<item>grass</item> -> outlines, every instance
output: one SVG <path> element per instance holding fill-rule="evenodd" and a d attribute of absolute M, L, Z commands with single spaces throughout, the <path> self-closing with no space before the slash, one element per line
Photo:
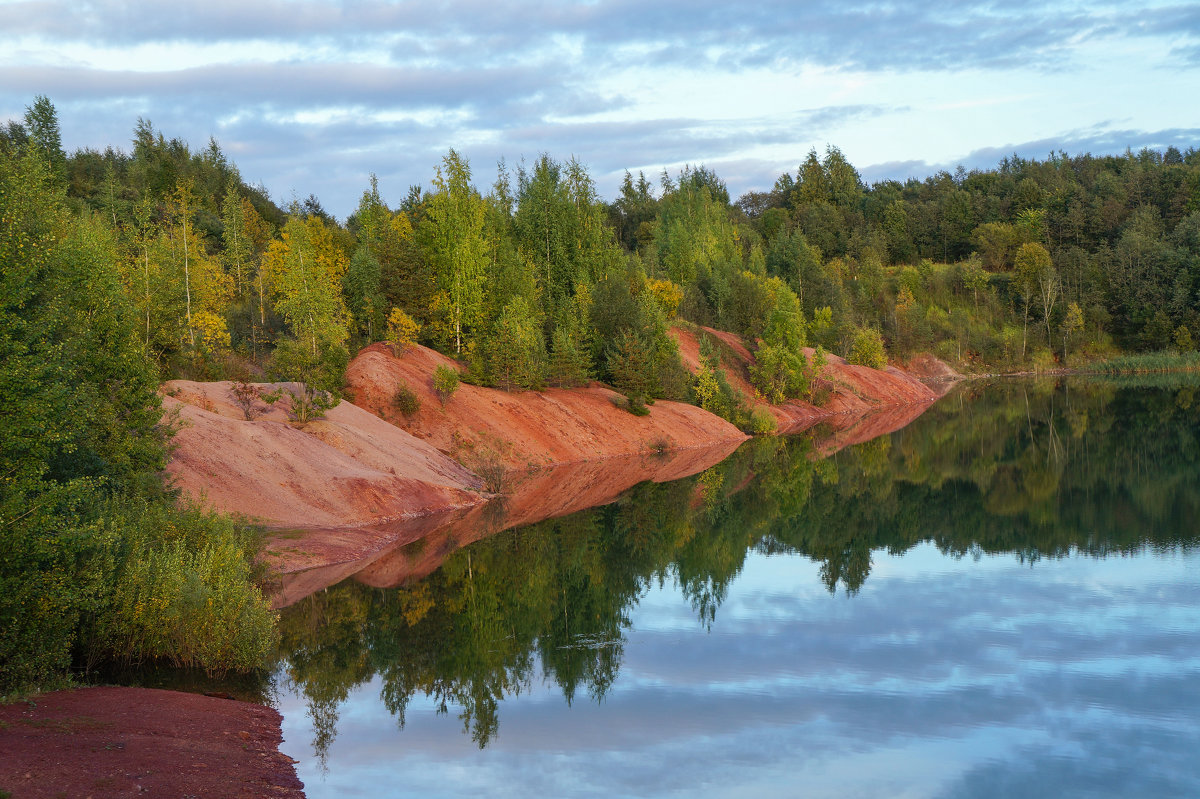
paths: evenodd
<path fill-rule="evenodd" d="M 1177 372 L 1200 372 L 1200 352 L 1159 351 L 1155 352 L 1124 355 L 1090 365 L 1081 370 L 1086 373 L 1109 375 L 1132 375 Z"/>

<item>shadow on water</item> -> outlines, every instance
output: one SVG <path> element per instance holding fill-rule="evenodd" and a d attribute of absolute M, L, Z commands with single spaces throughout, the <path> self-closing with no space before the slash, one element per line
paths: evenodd
<path fill-rule="evenodd" d="M 1065 380 L 974 382 L 961 387 L 906 428 L 824 457 L 811 437 L 753 439 L 731 456 L 690 479 L 638 485 L 609 504 L 483 538 L 460 549 L 427 537 L 396 550 L 392 561 L 409 565 L 437 558 L 433 569 L 377 569 L 378 580 L 350 581 L 306 597 L 282 611 L 280 673 L 306 700 L 315 731 L 314 749 L 321 759 L 336 736 L 339 707 L 355 687 L 377 678 L 383 702 L 402 727 L 412 698 L 429 697 L 442 714 L 454 711 L 477 746 L 486 747 L 499 728 L 501 702 L 544 681 L 557 686 L 568 705 L 583 696 L 602 701 L 619 676 L 632 612 L 652 585 L 675 583 L 702 625 L 711 625 L 750 553 L 799 555 L 817 561 L 826 590 L 853 595 L 869 580 L 873 552 L 902 553 L 928 541 L 950 558 L 1009 553 L 1024 562 L 1081 554 L 1094 557 L 1194 547 L 1200 500 L 1200 409 L 1194 380 L 1147 386 L 1069 379 Z"/>

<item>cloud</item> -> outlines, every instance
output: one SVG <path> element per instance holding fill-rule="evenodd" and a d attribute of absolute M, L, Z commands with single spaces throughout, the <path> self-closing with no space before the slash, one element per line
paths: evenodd
<path fill-rule="evenodd" d="M 362 105 L 376 110 L 439 108 L 499 109 L 511 103 L 512 96 L 523 97 L 535 92 L 546 95 L 546 101 L 570 92 L 529 68 L 474 70 L 422 69 L 365 64 L 250 63 L 246 64 L 220 64 L 169 71 L 98 70 L 75 67 L 0 67 L 0 88 L 13 92 L 24 86 L 39 86 L 44 93 L 66 101 L 129 97 L 150 98 L 161 104 L 198 106 L 215 101 L 234 108 L 263 104 L 295 110 Z"/>
<path fill-rule="evenodd" d="M 345 50 L 398 40 L 410 45 L 396 53 L 399 59 L 412 52 L 421 57 L 464 58 L 478 65 L 540 52 L 550 45 L 569 43 L 586 61 L 610 68 L 621 63 L 696 65 L 701 62 L 735 68 L 784 63 L 823 63 L 858 69 L 930 69 L 1024 65 L 1036 58 L 1044 68 L 1069 62 L 1073 46 L 1090 37 L 1129 33 L 1157 36 L 1197 30 L 1194 9 L 1184 6 L 1148 10 L 1135 4 L 1111 3 L 1082 12 L 1072 4 L 1006 3 L 980 2 L 950 6 L 910 0 L 881 4 L 873 1 L 796 3 L 776 0 L 741 5 L 715 1 L 668 0 L 650 5 L 628 0 L 547 4 L 535 2 L 501 4 L 467 0 L 438 4 L 369 2 L 237 2 L 230 0 L 175 5 L 166 13 L 160 4 L 111 0 L 80 5 L 55 0 L 0 5 L 0 26 L 12 35 L 32 35 L 120 47 L 145 42 L 279 41 L 336 42 Z"/>
<path fill-rule="evenodd" d="M 1108 2 L 1082 11 L 1072 2 L 973 2 L 949 6 L 911 0 L 795 3 L 779 0 L 740 5 L 708 0 L 534 2 L 504 3 L 458 0 L 438 4 L 376 0 L 285 0 L 186 2 L 167 7 L 144 0 L 102 0 L 81 4 L 55 0 L 0 3 L 0 117 L 17 117 L 37 93 L 49 96 L 59 108 L 66 146 L 99 148 L 127 141 L 139 115 L 197 147 L 215 135 L 244 171 L 280 195 L 315 192 L 338 215 L 349 213 L 369 171 L 403 186 L 426 181 L 439 155 L 453 145 L 479 166 L 548 152 L 560 159 L 575 155 L 589 167 L 603 196 L 613 197 L 625 168 L 656 173 L 692 162 L 716 168 L 734 194 L 769 188 L 780 172 L 793 170 L 809 148 L 854 125 L 891 114 L 890 139 L 916 138 L 913 120 L 938 103 L 927 96 L 944 76 L 978 70 L 982 85 L 969 96 L 984 97 L 994 82 L 1037 71 L 1047 79 L 1015 89 L 1048 104 L 1079 96 L 1078 86 L 1053 83 L 1095 68 L 1095 51 L 1132 42 L 1152 43 L 1163 67 L 1200 66 L 1200 14 L 1194 6 Z M 967 167 L 989 167 L 1012 150 L 1038 157 L 1059 149 L 1114 148 L 1095 130 L 994 148 L 979 139 L 962 142 Z M 861 170 L 867 179 L 928 174 L 942 166 L 909 150 Z M 1196 120 L 1182 102 L 1161 125 L 1178 124 L 1182 136 Z M 872 80 L 900 89 L 882 105 Z M 1110 100 L 1098 96 L 1090 102 L 1111 117 Z M 689 104 L 671 103 L 673 90 L 696 98 Z M 941 107 L 937 114 L 970 115 L 972 110 Z M 715 78 L 723 89 L 705 91 Z"/>

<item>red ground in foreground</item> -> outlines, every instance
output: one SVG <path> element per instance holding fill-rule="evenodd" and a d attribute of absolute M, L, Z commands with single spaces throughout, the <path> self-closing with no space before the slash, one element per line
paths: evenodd
<path fill-rule="evenodd" d="M 234 700 L 154 689 L 111 687 L 96 687 L 39 695 L 31 700 L 0 706 L 0 788 L 16 799 L 55 797 L 106 799 L 113 797 L 168 797 L 172 799 L 234 797 L 304 797 L 291 759 L 278 752 L 281 716 L 271 708 Z"/>

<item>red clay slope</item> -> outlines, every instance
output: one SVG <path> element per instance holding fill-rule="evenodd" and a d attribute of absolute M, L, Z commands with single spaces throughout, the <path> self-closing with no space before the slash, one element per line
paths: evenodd
<path fill-rule="evenodd" d="M 767 409 L 776 419 L 779 433 L 799 432 L 821 422 L 828 422 L 838 427 L 840 422 L 855 423 L 864 415 L 884 409 L 894 409 L 903 406 L 924 406 L 942 395 L 908 372 L 893 366 L 880 370 L 849 364 L 838 356 L 828 354 L 821 387 L 828 389 L 828 400 L 819 407 L 799 400 L 790 400 L 779 405 L 771 405 L 756 394 L 748 379 L 750 366 L 755 359 L 737 335 L 731 333 L 702 328 L 726 344 L 728 356 L 722 363 L 728 382 L 753 405 Z M 679 343 L 680 352 L 686 366 L 694 372 L 699 369 L 699 344 L 695 333 L 679 327 L 672 327 L 671 333 Z M 813 350 L 805 348 L 805 355 L 811 358 Z"/>
<path fill-rule="evenodd" d="M 509 469 L 576 462 L 667 449 L 684 449 L 744 440 L 745 435 L 720 418 L 690 405 L 658 401 L 647 417 L 636 417 L 613 404 L 618 394 L 604 387 L 512 393 L 463 384 L 443 409 L 431 388 L 435 366 L 455 363 L 431 350 L 413 346 L 398 360 L 387 345 L 375 345 L 364 350 L 349 366 L 347 391 L 362 408 L 343 401 L 321 419 L 300 427 L 288 424 L 283 400 L 251 422 L 234 402 L 229 382 L 172 381 L 164 385 L 164 406 L 181 421 L 168 471 L 185 494 L 205 500 L 220 511 L 242 513 L 272 525 L 313 529 L 378 526 L 401 519 L 476 505 L 485 500 L 480 479 L 450 457 L 490 448 Z M 402 379 L 422 398 L 422 410 L 411 420 L 404 419 L 390 404 Z M 405 425 L 407 431 L 383 419 Z"/>
<path fill-rule="evenodd" d="M 376 344 L 362 350 L 350 364 L 346 374 L 347 389 L 356 405 L 398 425 L 446 453 L 463 453 L 464 445 L 491 446 L 509 468 L 537 467 L 668 449 L 700 447 L 747 438 L 742 432 L 724 420 L 695 406 L 661 400 L 651 406 L 649 416 L 637 417 L 613 404 L 623 398 L 612 390 L 597 384 L 583 388 L 509 393 L 462 383 L 443 408 L 432 389 L 432 375 L 438 365 L 459 369 L 454 360 L 421 346 L 411 346 L 397 359 L 388 344 Z M 391 401 L 403 381 L 421 400 L 420 410 L 409 419 L 402 416 Z"/>
<path fill-rule="evenodd" d="M 325 418 L 299 428 L 289 425 L 281 406 L 253 421 L 246 421 L 230 395 L 231 384 L 172 381 L 164 385 L 164 404 L 168 413 L 177 412 L 183 424 L 172 441 L 176 447 L 167 469 L 178 487 L 193 498 L 204 498 L 220 511 L 244 514 L 278 526 L 314 527 L 375 524 L 451 508 L 471 506 L 483 502 L 478 478 L 421 440 L 344 401 L 327 413 Z"/>

